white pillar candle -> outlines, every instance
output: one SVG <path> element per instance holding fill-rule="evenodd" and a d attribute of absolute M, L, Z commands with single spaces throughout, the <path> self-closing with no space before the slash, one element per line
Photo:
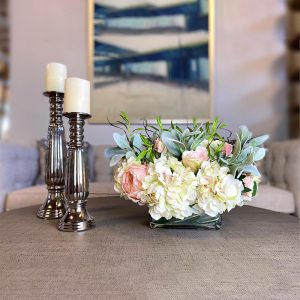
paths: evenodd
<path fill-rule="evenodd" d="M 67 112 L 78 112 L 90 114 L 90 82 L 87 80 L 82 79 L 78 78 L 67 78 L 65 82 L 65 92 L 64 111 Z"/>
<path fill-rule="evenodd" d="M 65 80 L 67 76 L 67 69 L 66 65 L 58 63 L 48 63 L 46 67 L 46 91 L 51 92 L 49 91 L 54 91 L 62 93 L 64 93 L 65 81 Z"/>

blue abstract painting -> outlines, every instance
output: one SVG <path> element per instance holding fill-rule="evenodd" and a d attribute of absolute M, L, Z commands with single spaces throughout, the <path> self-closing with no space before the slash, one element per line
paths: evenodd
<path fill-rule="evenodd" d="M 122 0 L 118 1 L 102 0 L 93 0 L 93 27 L 92 82 L 93 86 L 92 95 L 92 122 L 99 123 L 105 123 L 108 117 L 111 121 L 115 121 L 121 111 L 126 111 L 132 119 L 138 121 L 145 118 L 152 119 L 159 114 L 164 119 L 178 119 L 185 120 L 194 117 L 205 119 L 209 118 L 210 105 L 209 80 L 209 21 L 208 0 Z"/>

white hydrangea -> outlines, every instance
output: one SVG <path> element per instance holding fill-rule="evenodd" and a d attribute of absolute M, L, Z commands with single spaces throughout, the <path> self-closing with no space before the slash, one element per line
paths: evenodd
<path fill-rule="evenodd" d="M 199 184 L 197 190 L 197 204 L 194 206 L 208 215 L 213 217 L 219 214 L 222 214 L 226 209 L 229 211 L 237 205 L 243 205 L 243 198 L 241 194 L 243 187 L 242 182 L 235 178 L 230 174 L 228 174 L 229 170 L 227 167 L 221 167 L 217 162 L 213 162 L 205 161 L 198 172 L 197 176 Z"/>
<path fill-rule="evenodd" d="M 174 157 L 169 157 L 162 155 L 159 159 L 155 159 L 154 163 L 149 165 L 148 173 L 143 182 L 143 187 L 147 195 L 145 197 L 144 201 L 146 201 L 149 207 L 149 213 L 153 219 L 157 220 L 163 217 L 170 220 L 173 217 L 179 219 L 183 219 L 192 215 L 196 211 L 190 206 L 195 204 L 196 198 L 197 179 L 193 172 L 189 168 L 185 168 L 180 161 L 179 161 Z"/>

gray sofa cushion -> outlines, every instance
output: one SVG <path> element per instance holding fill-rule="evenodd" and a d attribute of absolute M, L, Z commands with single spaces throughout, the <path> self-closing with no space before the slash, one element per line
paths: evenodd
<path fill-rule="evenodd" d="M 295 209 L 295 198 L 292 192 L 268 185 L 260 184 L 258 190 L 257 196 L 253 198 L 251 202 L 247 205 L 262 208 L 274 211 L 285 213 L 294 213 Z"/>
<path fill-rule="evenodd" d="M 14 191 L 8 194 L 6 201 L 5 210 L 8 211 L 20 208 L 36 205 L 41 205 L 45 200 L 47 195 L 47 191 L 46 186 L 42 185 L 37 185 L 39 186 L 34 186 L 30 187 L 20 190 Z M 113 182 L 99 182 L 97 183 L 90 183 L 89 188 L 90 193 L 88 198 L 111 196 L 115 196 L 119 194 L 114 191 Z"/>
<path fill-rule="evenodd" d="M 38 153 L 37 149 L 31 147 L 21 146 L 16 147 L 15 145 L 0 143 L 0 188 L 2 196 L 0 199 L 0 213 L 4 208 L 4 201 L 5 203 L 4 195 L 14 190 L 21 189 L 25 187 L 32 186 L 37 176 L 38 172 Z"/>
<path fill-rule="evenodd" d="M 45 180 L 44 178 L 45 176 L 45 161 L 47 146 L 47 140 L 45 139 L 41 139 L 41 140 L 37 142 L 37 147 L 39 155 L 39 173 L 37 178 L 35 182 L 36 185 L 43 184 L 44 184 Z"/>

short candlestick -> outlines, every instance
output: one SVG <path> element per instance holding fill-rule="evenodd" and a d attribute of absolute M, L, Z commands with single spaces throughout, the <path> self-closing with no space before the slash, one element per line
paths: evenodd
<path fill-rule="evenodd" d="M 65 193 L 68 208 L 64 216 L 59 220 L 58 229 L 62 231 L 75 232 L 88 230 L 96 226 L 93 218 L 86 209 L 88 194 L 89 196 L 89 190 L 88 169 L 86 163 L 86 156 L 84 144 L 84 134 L 83 136 L 85 119 L 90 118 L 91 115 L 84 113 L 75 113 L 66 113 L 63 115 L 69 118 L 70 130 L 70 138 L 67 156 L 66 175 L 66 182 Z"/>

